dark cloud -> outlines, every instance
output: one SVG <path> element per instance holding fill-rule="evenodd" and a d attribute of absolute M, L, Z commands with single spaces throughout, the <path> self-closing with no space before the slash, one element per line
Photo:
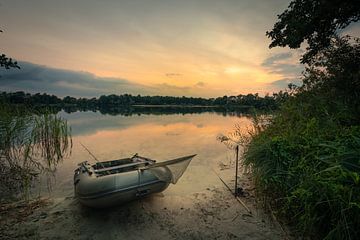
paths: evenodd
<path fill-rule="evenodd" d="M 299 63 L 294 64 L 289 61 L 286 62 L 286 60 L 290 60 L 291 59 L 293 55 L 290 53 L 280 53 L 282 54 L 277 54 L 272 56 L 268 58 L 263 61 L 262 66 L 267 68 L 269 69 L 271 73 L 281 74 L 290 77 L 300 76 L 301 73 L 304 69 L 303 65 Z"/>
<path fill-rule="evenodd" d="M 263 61 L 262 66 L 266 67 L 270 67 L 274 65 L 277 61 L 282 60 L 288 59 L 292 57 L 292 54 L 290 53 L 279 53 L 281 54 L 277 54 L 272 56 L 268 58 Z"/>
<path fill-rule="evenodd" d="M 130 93 L 134 95 L 138 94 L 145 95 L 166 95 L 181 96 L 185 95 L 190 96 L 199 96 L 195 88 L 203 85 L 202 81 L 192 87 L 180 87 L 165 83 L 148 86 L 139 84 L 125 79 L 117 78 L 99 77 L 93 74 L 86 72 L 58 69 L 26 62 L 18 62 L 22 69 L 9 69 L 11 70 L 0 69 L 0 91 L 23 91 L 33 93 L 40 92 L 44 92 L 62 97 L 66 96 L 85 97 L 97 97 L 101 95 Z"/>
<path fill-rule="evenodd" d="M 0 82 L 1 90 L 6 91 L 14 91 L 41 92 L 45 92 L 62 96 L 70 95 L 73 96 L 83 96 L 87 97 L 98 96 L 102 94 L 120 94 L 124 93 L 141 94 L 155 94 L 157 90 L 150 87 L 141 85 L 121 78 L 110 78 L 98 77 L 90 73 L 85 72 L 57 69 L 26 62 L 18 62 L 22 69 L 0 70 Z"/>
<path fill-rule="evenodd" d="M 302 81 L 299 79 L 284 78 L 284 79 L 277 80 L 273 82 L 272 81 L 269 85 L 276 88 L 278 90 L 282 90 L 288 87 L 289 84 L 291 83 L 296 85 L 299 86 L 302 84 Z"/>
<path fill-rule="evenodd" d="M 282 74 L 288 76 L 297 76 L 301 75 L 301 73 L 304 69 L 304 67 L 302 65 L 298 64 L 277 64 L 272 67 L 272 73 Z"/>

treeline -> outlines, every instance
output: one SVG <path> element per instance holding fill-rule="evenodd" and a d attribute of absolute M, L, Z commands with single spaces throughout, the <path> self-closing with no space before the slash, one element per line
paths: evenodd
<path fill-rule="evenodd" d="M 103 107 L 98 109 L 80 108 L 82 107 L 72 106 L 62 107 L 58 106 L 49 108 L 43 107 L 35 108 L 35 112 L 41 113 L 45 111 L 50 111 L 55 114 L 61 111 L 68 113 L 72 113 L 80 111 L 92 111 L 96 110 L 103 115 L 110 115 L 115 116 L 119 115 L 123 116 L 142 115 L 169 115 L 178 114 L 182 115 L 191 114 L 210 113 L 218 115 L 227 116 L 239 116 L 248 115 L 253 113 L 253 108 L 244 108 L 225 106 L 212 106 L 208 107 L 204 106 L 187 106 L 183 107 L 174 105 L 161 107 L 158 106 L 142 105 L 139 106 Z M 265 110 L 256 110 L 256 112 L 261 113 L 266 113 L 273 110 Z"/>
<path fill-rule="evenodd" d="M 193 106 L 234 106 L 247 108 L 251 107 L 261 109 L 274 109 L 289 96 L 288 92 L 281 91 L 278 93 L 274 93 L 272 96 L 268 95 L 262 97 L 257 94 L 252 94 L 233 96 L 226 96 L 214 98 L 187 97 L 161 96 L 146 96 L 126 94 L 118 95 L 112 94 L 107 96 L 103 95 L 98 98 L 77 98 L 69 96 L 62 98 L 44 93 L 29 94 L 22 91 L 6 93 L 8 92 L 0 92 L 0 101 L 12 104 L 22 104 L 34 106 L 75 106 L 83 108 L 96 108 L 141 105 L 170 105 Z"/>

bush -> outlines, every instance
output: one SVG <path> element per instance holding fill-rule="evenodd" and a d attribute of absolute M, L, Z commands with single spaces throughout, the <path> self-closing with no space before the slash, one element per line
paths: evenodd
<path fill-rule="evenodd" d="M 304 79 L 304 84 L 280 109 L 266 129 L 253 137 L 245 152 L 245 164 L 252 167 L 259 193 L 261 193 L 265 202 L 270 203 L 283 221 L 295 227 L 300 235 L 324 239 L 360 239 L 360 139 L 359 106 L 358 89 L 359 66 L 349 65 L 349 58 L 347 54 L 353 59 L 360 59 L 359 40 L 352 44 L 346 39 L 342 39 L 320 53 L 321 62 L 308 69 Z M 338 53 L 345 51 L 344 62 L 338 57 Z M 342 81 L 347 84 L 341 86 Z"/>

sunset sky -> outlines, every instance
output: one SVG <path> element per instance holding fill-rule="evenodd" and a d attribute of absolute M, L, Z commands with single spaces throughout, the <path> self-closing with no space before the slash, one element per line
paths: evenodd
<path fill-rule="evenodd" d="M 213 97 L 217 96 L 256 93 L 265 94 L 283 89 L 290 82 L 296 82 L 303 68 L 298 62 L 301 51 L 284 48 L 268 49 L 270 41 L 264 33 L 271 29 L 276 20 L 276 15 L 282 12 L 288 6 L 289 0 L 134 0 L 61 0 L 0 0 L 0 28 L 4 31 L 0 36 L 0 53 L 4 53 L 20 61 L 21 70 L 1 71 L 0 86 L 2 90 L 10 91 L 21 90 L 32 92 L 46 92 L 63 96 L 67 95 L 82 96 L 98 96 L 102 94 L 120 94 L 124 93 L 139 94 Z"/>

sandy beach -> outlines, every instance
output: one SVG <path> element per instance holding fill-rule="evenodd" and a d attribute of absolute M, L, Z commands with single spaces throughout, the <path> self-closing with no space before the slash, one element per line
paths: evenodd
<path fill-rule="evenodd" d="M 239 182 L 244 191 L 244 196 L 240 198 L 249 209 L 251 213 L 231 195 L 230 191 L 221 183 L 210 185 L 204 189 L 190 195 L 168 195 L 166 191 L 117 207 L 106 209 L 92 209 L 81 205 L 73 195 L 43 199 L 39 202 L 34 202 L 31 207 L 22 207 L 21 204 L 16 207 L 1 208 L 1 225 L 2 239 L 135 239 L 227 239 L 285 239 L 284 235 L 279 227 L 257 207 L 251 182 L 248 176 L 242 175 Z M 230 185 L 234 183 L 231 179 L 232 170 L 224 170 L 219 173 Z"/>

